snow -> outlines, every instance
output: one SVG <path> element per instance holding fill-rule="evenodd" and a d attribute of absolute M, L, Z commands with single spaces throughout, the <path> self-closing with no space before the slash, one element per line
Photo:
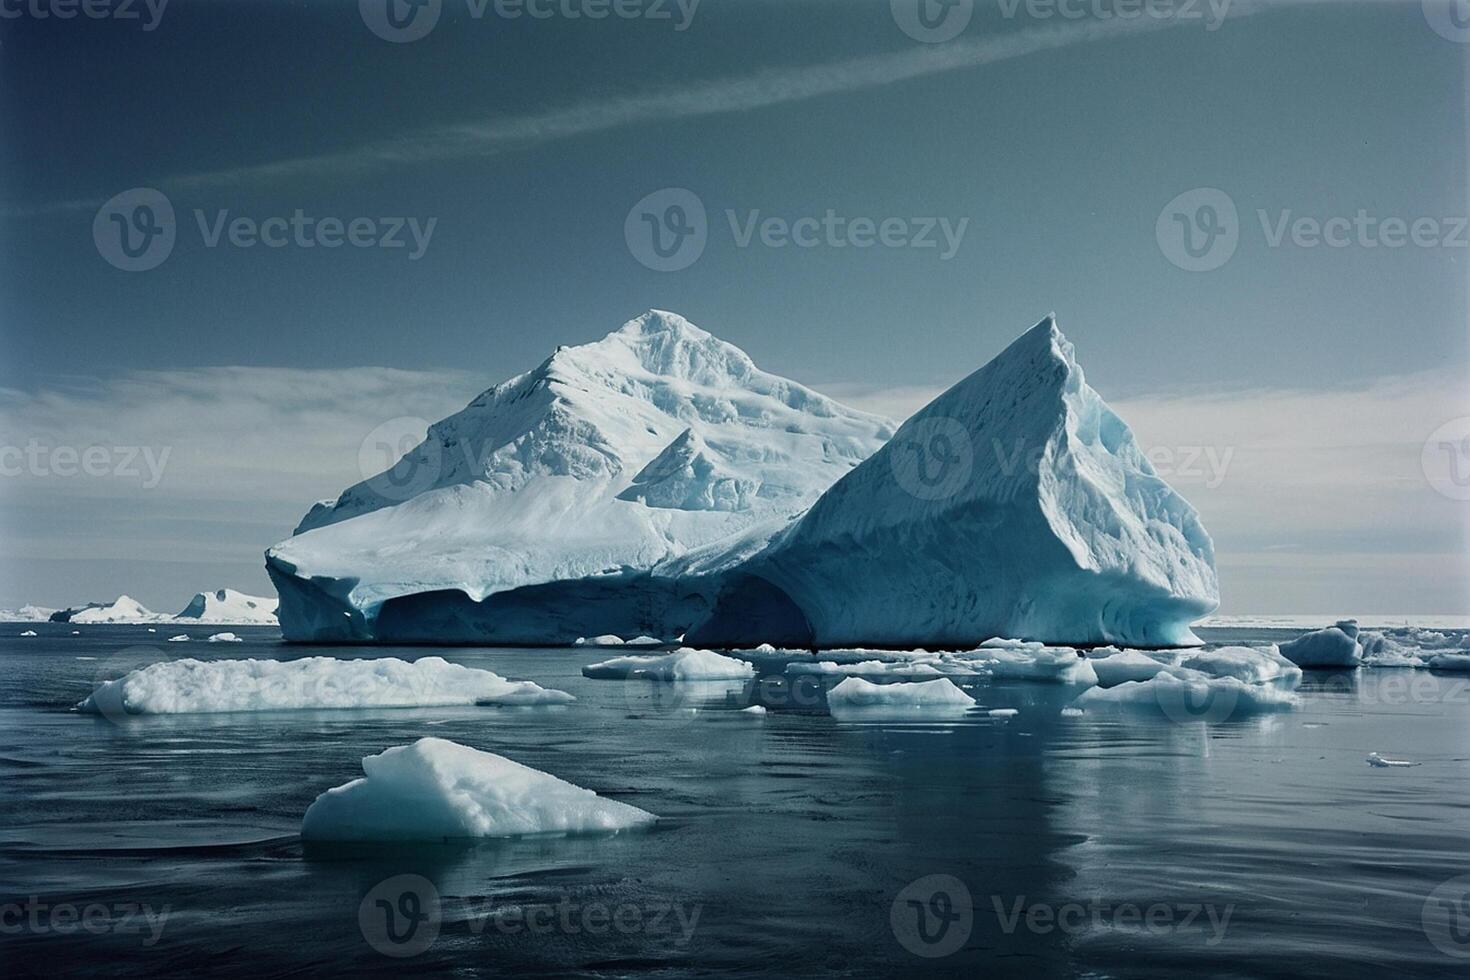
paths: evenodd
<path fill-rule="evenodd" d="M 563 704 L 575 699 L 567 693 L 543 688 L 529 681 L 509 681 L 489 671 L 452 664 L 439 657 L 427 657 L 410 663 L 399 659 L 341 660 L 328 657 L 312 657 L 294 661 L 234 660 L 207 662 L 191 659 L 155 663 L 99 685 L 78 707 L 80 711 L 110 714 L 161 714 L 314 709 L 388 708 L 484 704 L 513 705 Z"/>
<path fill-rule="evenodd" d="M 423 738 L 413 744 L 391 748 L 362 760 L 364 777 L 321 793 L 306 811 L 302 824 L 302 837 L 309 841 L 437 841 L 446 839 L 495 838 L 538 834 L 605 833 L 645 826 L 657 821 L 654 815 L 495 754 L 437 738 Z"/>
<path fill-rule="evenodd" d="M 621 657 L 582 667 L 582 673 L 586 678 L 619 680 L 632 679 L 667 681 L 743 680 L 754 676 L 755 670 L 753 665 L 745 661 L 721 655 L 711 651 L 682 648 L 673 653 L 664 655 Z"/>
<path fill-rule="evenodd" d="M 0 610 L 0 622 L 46 622 L 60 610 L 28 604 L 17 610 Z"/>
<path fill-rule="evenodd" d="M 1385 758 L 1376 752 L 1372 752 L 1366 759 L 1368 765 L 1378 768 L 1405 768 L 1419 765 L 1419 763 L 1403 760 L 1397 760 Z"/>
<path fill-rule="evenodd" d="M 706 609 L 707 600 L 683 587 L 691 569 L 717 570 L 762 547 L 836 480 L 878 449 L 893 432 L 892 422 L 850 408 L 756 367 L 745 353 L 671 313 L 651 310 L 596 343 L 560 348 L 538 368 L 482 393 L 460 412 L 431 426 L 427 437 L 388 472 L 348 488 L 331 505 L 314 507 L 291 538 L 268 551 L 267 568 L 282 598 L 282 631 L 291 640 L 452 640 L 553 643 L 596 634 L 678 636 Z"/>
<path fill-rule="evenodd" d="M 1336 626 L 1307 633 L 1296 639 L 1279 645 L 1281 654 L 1300 667 L 1357 667 L 1362 661 L 1362 652 L 1358 644 L 1356 623 L 1342 623 Z"/>
<path fill-rule="evenodd" d="M 952 715 L 962 713 L 975 704 L 975 700 L 946 678 L 931 681 L 876 684 L 857 677 L 848 677 L 827 693 L 828 706 L 833 716 L 881 713 L 888 718 L 896 716 L 922 718 L 935 714 Z"/>
<path fill-rule="evenodd" d="M 1199 645 L 1189 626 L 1219 604 L 1213 545 L 1192 507 L 1157 475 L 1126 425 L 1086 383 L 1070 344 L 1049 316 L 989 363 L 911 417 L 888 444 L 826 491 L 798 522 L 743 564 L 723 589 L 716 612 L 686 635 L 689 642 L 722 647 L 761 643 L 820 648 L 864 644 L 888 647 L 938 646 L 962 649 L 988 637 L 1020 637 L 1055 644 L 1116 644 L 1145 648 Z"/>
<path fill-rule="evenodd" d="M 199 592 L 173 620 L 177 622 L 186 621 L 196 621 L 201 623 L 235 625 L 277 625 L 276 609 L 278 604 L 278 599 L 248 595 L 228 588 L 207 592 Z"/>
<path fill-rule="evenodd" d="M 223 632 L 210 635 L 207 639 L 207 642 L 215 643 L 216 642 L 243 642 L 243 640 L 233 632 Z"/>

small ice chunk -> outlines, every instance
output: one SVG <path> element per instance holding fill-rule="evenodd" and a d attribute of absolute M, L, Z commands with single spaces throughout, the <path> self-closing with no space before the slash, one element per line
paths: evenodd
<path fill-rule="evenodd" d="M 169 638 L 167 642 L 186 642 L 190 640 L 189 634 L 179 634 Z"/>
<path fill-rule="evenodd" d="M 594 646 L 599 647 L 616 646 L 620 646 L 624 645 L 624 641 L 621 637 L 611 634 L 606 634 L 593 637 L 581 637 L 574 641 L 574 646 Z"/>
<path fill-rule="evenodd" d="M 1062 717 L 1080 717 L 1085 715 L 1084 710 L 1073 706 L 1063 707 L 1060 713 Z"/>
<path fill-rule="evenodd" d="M 1087 709 L 1096 706 L 1122 706 L 1163 712 L 1177 719 L 1222 720 L 1237 713 L 1278 710 L 1294 707 L 1298 699 L 1288 686 L 1271 683 L 1248 683 L 1232 676 L 1212 677 L 1198 671 L 1175 668 L 1161 673 L 1146 681 L 1131 681 L 1109 688 L 1095 687 L 1084 692 L 1076 702 Z"/>
<path fill-rule="evenodd" d="M 793 663 L 786 667 L 786 674 L 837 675 L 868 677 L 942 677 L 942 672 L 930 663 L 877 661 L 870 660 L 855 663 L 843 664 L 831 661 L 823 661 L 816 663 Z"/>
<path fill-rule="evenodd" d="M 948 714 L 962 713 L 975 704 L 974 700 L 946 677 L 930 681 L 876 684 L 857 677 L 848 677 L 827 693 L 828 706 L 833 714 L 856 713 L 869 709 L 879 709 L 886 714 L 921 718 L 933 712 Z"/>
<path fill-rule="evenodd" d="M 1374 767 L 1383 768 L 1403 768 L 1416 766 L 1421 764 L 1412 761 L 1389 759 L 1382 756 L 1376 752 L 1372 752 L 1367 758 L 1367 764 Z"/>
<path fill-rule="evenodd" d="M 1112 687 L 1128 681 L 1146 681 L 1167 668 L 1167 664 L 1154 657 L 1138 651 L 1119 651 L 1107 647 L 1111 652 L 1104 656 L 1091 656 L 1088 661 L 1094 671 L 1100 685 L 1106 687 Z"/>
<path fill-rule="evenodd" d="M 26 630 L 19 635 L 22 637 L 35 637 L 38 635 L 36 631 L 32 630 Z"/>
<path fill-rule="evenodd" d="M 243 640 L 233 632 L 221 632 L 210 635 L 207 639 L 207 642 L 215 643 L 218 642 L 243 642 Z"/>
<path fill-rule="evenodd" d="M 741 714 L 762 716 L 767 714 L 767 708 L 761 705 L 753 705 L 739 710 Z"/>
<path fill-rule="evenodd" d="M 82 711 L 112 714 L 162 714 L 309 709 L 388 708 L 487 704 L 504 705 L 564 704 L 576 699 L 564 692 L 547 689 L 529 681 L 511 681 L 489 671 L 452 664 L 439 657 L 427 657 L 411 663 L 399 659 L 339 660 L 327 657 L 314 657 L 285 662 L 270 660 L 232 660 L 205 662 L 191 659 L 155 663 L 99 685 L 77 708 Z"/>
<path fill-rule="evenodd" d="M 1082 657 L 1076 649 L 1067 647 L 1048 647 L 1041 643 L 1002 639 L 986 641 L 976 651 L 955 655 L 953 659 L 967 662 L 986 668 L 993 677 L 1005 679 L 1019 679 L 1056 682 L 1083 685 L 1096 685 L 1098 681 L 1092 662 Z"/>
<path fill-rule="evenodd" d="M 1439 654 L 1428 659 L 1427 664 L 1429 668 L 1442 671 L 1470 672 L 1470 651 L 1459 651 Z"/>
<path fill-rule="evenodd" d="M 302 822 L 302 838 L 314 841 L 418 841 L 617 831 L 651 824 L 658 818 L 642 809 L 600 797 L 594 792 L 498 755 L 428 736 L 410 745 L 394 747 L 361 760 L 365 776 L 324 792 L 308 807 Z"/>
<path fill-rule="evenodd" d="M 1283 679 L 1295 686 L 1302 676 L 1301 668 L 1282 655 L 1276 645 L 1263 648 L 1236 646 L 1204 651 L 1190 651 L 1179 661 L 1178 667 L 1188 670 L 1195 670 L 1212 677 L 1233 677 L 1246 683 L 1259 683 Z"/>
<path fill-rule="evenodd" d="M 1017 716 L 1019 713 L 1018 709 L 1010 708 L 1000 708 L 996 709 L 991 709 L 988 713 L 990 717 L 1001 718 L 1008 718 Z"/>
<path fill-rule="evenodd" d="M 748 662 L 709 651 L 682 648 L 671 654 L 648 656 L 625 656 L 582 667 L 582 673 L 586 678 L 619 680 L 634 679 L 669 681 L 743 680 L 754 676 L 755 668 Z"/>
<path fill-rule="evenodd" d="M 1361 662 L 1362 652 L 1357 640 L 1355 625 L 1351 636 L 1339 626 L 1335 626 L 1307 633 L 1296 639 L 1280 645 L 1280 653 L 1299 667 L 1357 667 Z"/>

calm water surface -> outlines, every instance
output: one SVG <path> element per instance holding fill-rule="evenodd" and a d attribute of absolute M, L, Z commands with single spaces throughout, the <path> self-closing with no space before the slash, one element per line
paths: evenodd
<path fill-rule="evenodd" d="M 1041 683 L 965 682 L 983 708 L 1019 708 L 1009 720 L 977 711 L 958 723 L 837 722 L 826 711 L 820 686 L 790 688 L 779 682 L 688 689 L 582 679 L 579 667 L 608 654 L 590 650 L 288 648 L 269 630 L 237 629 L 245 644 L 169 644 L 137 627 L 72 628 L 0 624 L 0 897 L 41 918 L 0 917 L 0 968 L 10 975 L 185 973 L 266 976 L 334 971 L 593 976 L 783 975 L 1130 976 L 1470 976 L 1470 879 L 1470 810 L 1470 694 L 1465 677 L 1398 671 L 1311 674 L 1297 711 L 1200 724 L 1141 714 L 1062 715 L 1076 691 Z M 429 734 L 504 755 L 660 815 L 656 830 L 607 837 L 344 849 L 304 846 L 297 835 L 302 813 L 319 792 L 360 775 L 360 758 Z M 119 723 L 68 710 L 120 665 L 175 657 L 437 656 L 575 693 L 576 705 L 550 709 L 464 708 L 128 718 Z M 84 932 L 55 908 L 101 906 Z M 1213 642 L 1288 636 L 1259 631 L 1209 631 Z M 1421 764 L 1387 770 L 1364 764 L 1372 751 Z M 734 711 L 764 700 L 764 717 Z"/>

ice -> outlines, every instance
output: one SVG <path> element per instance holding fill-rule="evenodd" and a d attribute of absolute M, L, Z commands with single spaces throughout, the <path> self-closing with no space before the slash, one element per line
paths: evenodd
<path fill-rule="evenodd" d="M 1089 662 L 1101 686 L 1108 687 L 1131 681 L 1146 681 L 1166 669 L 1167 664 L 1153 656 L 1139 651 L 1120 651 L 1113 648 L 1093 652 L 1105 656 L 1089 656 Z"/>
<path fill-rule="evenodd" d="M 543 688 L 529 681 L 510 681 L 491 672 L 450 663 L 439 657 L 428 657 L 412 662 L 391 658 L 369 660 L 340 660 L 328 657 L 313 657 L 292 661 L 258 660 L 231 660 L 207 662 L 191 659 L 155 663 L 99 685 L 77 709 L 114 715 L 232 712 L 307 709 L 391 708 L 479 704 L 518 705 L 561 704 L 576 700 L 568 693 Z"/>
<path fill-rule="evenodd" d="M 437 841 L 449 839 L 496 838 L 540 834 L 605 833 L 645 826 L 657 821 L 654 815 L 501 756 L 438 738 L 423 738 L 413 744 L 391 748 L 362 760 L 365 776 L 320 794 L 307 810 L 302 821 L 302 837 L 309 841 Z"/>
<path fill-rule="evenodd" d="M 1427 662 L 1428 667 L 1435 670 L 1446 671 L 1465 672 L 1470 671 L 1470 651 L 1462 651 L 1458 652 L 1443 653 L 1430 657 Z"/>
<path fill-rule="evenodd" d="M 1241 713 L 1289 709 L 1297 705 L 1297 697 L 1288 686 L 1271 683 L 1250 683 L 1233 676 L 1212 677 L 1197 670 L 1162 671 L 1150 680 L 1125 682 L 1109 688 L 1096 687 L 1085 691 L 1076 702 L 1084 708 L 1124 707 L 1163 712 L 1176 720 L 1199 718 L 1220 721 Z"/>
<path fill-rule="evenodd" d="M 666 681 L 694 681 L 741 680 L 755 676 L 754 666 L 748 662 L 709 651 L 682 648 L 673 653 L 664 655 L 621 657 L 582 667 L 583 676 L 593 679 L 636 679 Z"/>
<path fill-rule="evenodd" d="M 794 663 L 787 666 L 785 672 L 789 674 L 832 675 L 842 675 L 862 677 L 941 677 L 943 672 L 931 664 L 871 660 L 854 663 L 841 664 L 833 661 L 823 661 L 816 663 Z"/>
<path fill-rule="evenodd" d="M 168 638 L 168 642 L 187 642 L 192 638 L 187 634 L 178 634 Z"/>
<path fill-rule="evenodd" d="M 201 623 L 235 625 L 277 625 L 277 599 L 249 595 L 232 589 L 225 588 L 196 594 L 180 613 L 173 617 L 175 621 L 196 621 Z"/>
<path fill-rule="evenodd" d="M 701 589 L 685 587 L 695 568 L 714 571 L 760 549 L 836 480 L 880 447 L 894 430 L 891 421 L 847 408 L 794 382 L 760 371 L 744 353 L 674 314 L 652 310 L 594 344 L 560 348 L 538 368 L 483 393 L 460 412 L 431 426 L 427 438 L 384 474 L 347 489 L 334 502 L 313 508 L 290 539 L 269 550 L 266 566 L 280 593 L 282 632 L 293 640 L 403 640 L 561 643 L 582 635 L 677 637 L 708 609 Z"/>
<path fill-rule="evenodd" d="M 96 603 L 58 615 L 66 615 L 64 621 L 76 624 L 94 624 L 139 623 L 165 620 L 167 618 L 153 613 L 136 600 L 126 595 L 121 595 L 111 603 Z"/>
<path fill-rule="evenodd" d="M 54 615 L 60 611 L 54 608 L 37 606 L 32 604 L 27 604 L 16 610 L 5 609 L 0 611 L 0 622 L 45 622 L 52 619 Z"/>
<path fill-rule="evenodd" d="M 1372 752 L 1367 758 L 1367 764 L 1374 767 L 1381 768 L 1405 768 L 1419 765 L 1419 763 L 1410 761 L 1389 759 L 1382 756 L 1376 752 Z"/>
<path fill-rule="evenodd" d="M 946 678 L 931 681 L 876 684 L 857 677 L 848 677 L 827 693 L 828 706 L 833 716 L 872 714 L 881 714 L 887 717 L 926 718 L 936 714 L 950 716 L 961 714 L 975 704 L 975 700 Z"/>
<path fill-rule="evenodd" d="M 1358 642 L 1356 624 L 1349 621 L 1332 627 L 1307 633 L 1296 639 L 1279 645 L 1281 654 L 1297 665 L 1303 667 L 1356 667 L 1362 662 L 1362 652 Z"/>
<path fill-rule="evenodd" d="M 988 716 L 998 718 L 1008 718 L 1017 716 L 1019 713 L 1019 709 L 1009 708 L 989 709 Z"/>
<path fill-rule="evenodd" d="M 990 640 L 974 651 L 945 658 L 982 667 L 992 676 L 998 678 L 1042 681 L 1081 685 L 1098 684 L 1098 678 L 1092 662 L 1082 657 L 1076 649 L 1065 647 L 1049 647 L 1040 643 L 1011 640 Z"/>
<path fill-rule="evenodd" d="M 688 633 L 688 642 L 721 647 L 747 646 L 762 641 L 795 647 L 826 648 L 865 644 L 897 648 L 932 646 L 962 649 L 988 637 L 1020 637 L 1056 644 L 1116 644 L 1145 648 L 1199 645 L 1189 626 L 1219 602 L 1213 547 L 1193 508 L 1156 473 L 1125 424 L 1086 383 L 1071 346 L 1049 316 L 992 361 L 911 417 L 888 444 L 826 491 L 797 523 L 729 575 L 714 613 Z"/>
<path fill-rule="evenodd" d="M 758 715 L 763 716 L 767 714 L 767 709 L 761 705 L 753 705 L 742 709 L 741 708 L 739 713 L 751 715 Z"/>
<path fill-rule="evenodd" d="M 1178 668 L 1197 671 L 1215 678 L 1231 677 L 1248 683 L 1259 683 L 1282 680 L 1288 681 L 1294 687 L 1302 675 L 1301 669 L 1281 654 L 1277 647 L 1273 645 L 1265 648 L 1235 646 L 1184 653 L 1177 663 Z"/>
<path fill-rule="evenodd" d="M 36 631 L 32 630 L 25 630 L 19 636 L 26 637 L 35 637 L 38 635 Z"/>
<path fill-rule="evenodd" d="M 583 637 L 579 638 L 574 641 L 574 646 L 593 646 L 597 647 L 620 646 L 624 645 L 624 641 L 621 637 L 611 634 L 605 634 L 600 636 L 590 637 Z"/>
<path fill-rule="evenodd" d="M 208 636 L 207 642 L 215 643 L 218 642 L 243 642 L 242 638 L 231 632 L 221 632 Z"/>

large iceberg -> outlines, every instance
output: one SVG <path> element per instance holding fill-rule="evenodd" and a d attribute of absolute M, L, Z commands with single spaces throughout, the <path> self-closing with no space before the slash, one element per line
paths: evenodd
<path fill-rule="evenodd" d="M 693 569 L 712 574 L 760 548 L 836 480 L 878 449 L 893 432 L 892 422 L 848 408 L 795 383 L 759 370 L 745 353 L 670 313 L 651 311 L 594 344 L 560 348 L 538 368 L 479 395 L 466 409 L 432 426 L 426 439 L 392 467 L 312 509 L 291 538 L 267 552 L 267 567 L 281 597 L 280 624 L 289 641 L 389 640 L 556 644 L 598 634 L 677 636 L 708 611 L 708 597 L 686 584 Z"/>
<path fill-rule="evenodd" d="M 1198 645 L 1189 627 L 1219 602 L 1212 544 L 1192 507 L 1155 473 L 1128 428 L 1086 383 L 1069 344 L 1049 316 L 986 366 L 936 399 L 894 433 L 890 424 L 757 369 L 744 353 L 671 314 L 654 311 L 594 344 L 561 349 L 540 367 L 481 395 L 464 411 L 431 427 L 427 438 L 389 470 L 312 509 L 293 536 L 266 553 L 286 639 L 557 645 L 596 635 L 678 637 L 705 648 L 915 648 L 970 650 L 996 636 L 1059 644 L 1118 644 L 1144 648 Z M 1065 667 L 1093 678 L 1084 660 Z"/>
<path fill-rule="evenodd" d="M 1218 591 L 1212 543 L 1192 507 L 1156 473 L 1125 424 L 1086 383 L 1072 347 L 1049 316 L 979 371 L 957 384 L 908 420 L 885 447 L 838 482 L 794 525 L 727 579 L 715 613 L 685 637 L 702 646 L 745 646 L 764 641 L 795 648 L 853 645 L 968 648 L 990 637 L 1017 637 L 1049 643 L 1114 644 L 1147 648 L 1198 644 L 1189 625 L 1217 607 Z"/>
<path fill-rule="evenodd" d="M 656 816 L 498 755 L 437 738 L 423 738 L 411 745 L 393 747 L 361 761 L 365 776 L 322 793 L 305 811 L 301 836 L 308 841 L 431 841 L 558 833 L 612 832 L 652 824 Z"/>

